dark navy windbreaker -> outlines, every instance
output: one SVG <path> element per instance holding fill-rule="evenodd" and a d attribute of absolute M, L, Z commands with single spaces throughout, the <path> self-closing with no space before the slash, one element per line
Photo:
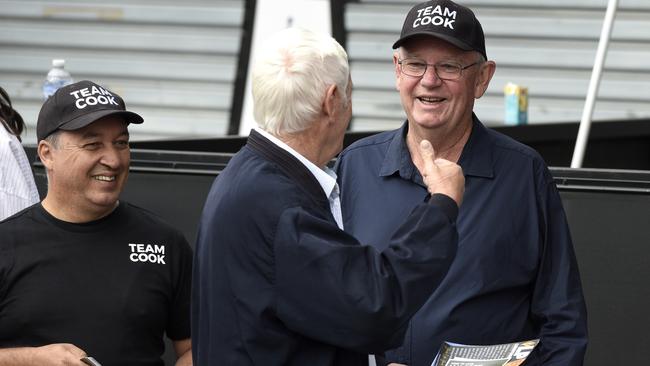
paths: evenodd
<path fill-rule="evenodd" d="M 195 251 L 192 303 L 192 338 L 194 363 L 201 366 L 218 365 L 312 366 L 327 365 L 355 366 L 367 365 L 367 353 L 377 353 L 400 344 L 409 319 L 429 296 L 448 270 L 457 249 L 457 233 L 455 225 L 457 206 L 448 196 L 435 195 L 427 202 L 417 204 L 400 220 L 405 222 L 392 237 L 386 238 L 383 252 L 361 244 L 337 227 L 324 192 L 312 174 L 297 159 L 253 130 L 247 144 L 229 163 L 213 184 L 203 211 Z"/>

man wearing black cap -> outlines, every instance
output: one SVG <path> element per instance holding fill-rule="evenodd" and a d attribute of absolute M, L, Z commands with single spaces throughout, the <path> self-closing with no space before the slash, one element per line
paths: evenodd
<path fill-rule="evenodd" d="M 539 338 L 540 342 L 525 365 L 582 365 L 587 342 L 586 310 L 576 261 L 569 231 L 559 195 L 544 161 L 534 150 L 485 127 L 473 112 L 474 101 L 484 94 L 495 71 L 496 63 L 487 59 L 484 36 L 481 25 L 471 10 L 448 0 L 438 0 L 417 4 L 407 14 L 400 37 L 393 46 L 396 84 L 407 119 L 400 129 L 379 134 L 359 141 L 349 147 L 340 155 L 337 167 L 345 229 L 366 244 L 382 243 L 397 227 L 403 215 L 424 199 L 427 193 L 421 174 L 422 159 L 416 147 L 422 139 L 431 140 L 437 156 L 458 163 L 466 176 L 465 195 L 458 219 L 459 247 L 456 258 L 444 280 L 411 321 L 402 346 L 386 353 L 386 363 L 429 366 L 443 341 L 468 344 L 497 344 Z"/>
<path fill-rule="evenodd" d="M 47 172 L 48 190 L 45 200 L 0 223 L 0 365 L 83 365 L 90 362 L 88 356 L 105 365 L 164 365 L 161 356 L 164 350 L 163 333 L 173 340 L 179 365 L 191 365 L 189 308 L 192 252 L 183 235 L 149 212 L 118 200 L 128 175 L 130 157 L 128 124 L 144 122 L 141 116 L 127 110 L 120 96 L 90 81 L 82 81 L 60 89 L 43 104 L 37 123 L 38 154 Z"/>

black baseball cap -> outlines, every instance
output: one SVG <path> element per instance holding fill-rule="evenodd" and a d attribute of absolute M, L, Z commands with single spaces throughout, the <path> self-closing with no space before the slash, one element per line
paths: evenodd
<path fill-rule="evenodd" d="M 127 111 L 123 99 L 117 94 L 91 81 L 84 80 L 60 88 L 51 96 L 45 102 L 41 108 L 38 118 L 37 127 L 37 136 L 38 142 L 58 130 L 64 130 L 68 131 L 80 129 L 106 116 L 119 116 L 124 118 L 125 122 L 139 124 L 143 122 L 143 117 L 133 112 Z"/>
<path fill-rule="evenodd" d="M 468 51 L 472 50 L 481 53 L 487 61 L 484 32 L 480 23 L 471 10 L 450 0 L 434 0 L 421 3 L 413 7 L 407 15 L 402 29 L 400 38 L 393 44 L 393 49 L 400 47 L 404 42 L 414 37 L 423 35 L 435 37 L 450 43 L 463 50 Z"/>

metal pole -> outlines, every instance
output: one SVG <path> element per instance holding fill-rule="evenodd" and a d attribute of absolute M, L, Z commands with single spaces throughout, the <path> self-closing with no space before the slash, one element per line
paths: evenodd
<path fill-rule="evenodd" d="M 571 164 L 571 168 L 580 168 L 582 165 L 587 142 L 591 125 L 595 101 L 597 96 L 603 67 L 606 56 L 609 41 L 617 7 L 618 0 L 609 0 L 598 47 L 585 104 L 580 124 L 576 143 Z"/>

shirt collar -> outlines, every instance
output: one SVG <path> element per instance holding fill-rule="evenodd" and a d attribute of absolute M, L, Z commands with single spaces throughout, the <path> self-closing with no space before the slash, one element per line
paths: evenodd
<path fill-rule="evenodd" d="M 328 198 L 331 197 L 334 192 L 338 193 L 337 186 L 337 176 L 333 170 L 326 166 L 320 168 L 282 141 L 271 134 L 257 127 L 256 126 L 255 130 L 280 148 L 288 152 L 302 163 L 314 176 L 326 194 Z"/>
<path fill-rule="evenodd" d="M 459 160 L 459 164 L 462 168 L 465 176 L 474 176 L 488 178 L 494 178 L 494 163 L 493 159 L 494 145 L 494 141 L 490 136 L 487 129 L 480 121 L 473 112 L 473 126 L 472 131 L 468 140 L 464 147 Z"/>
<path fill-rule="evenodd" d="M 463 169 L 463 173 L 467 176 L 469 175 L 490 178 L 494 177 L 493 168 L 492 143 L 488 135 L 487 129 L 473 113 L 473 126 L 472 131 L 468 140 L 464 147 L 459 160 L 459 164 Z M 404 123 L 394 136 L 389 146 L 379 173 L 380 176 L 390 176 L 398 172 L 401 178 L 409 180 L 422 180 L 413 163 L 406 144 L 406 135 L 408 131 L 408 120 Z"/>
<path fill-rule="evenodd" d="M 395 135 L 390 143 L 380 170 L 380 176 L 389 176 L 398 173 L 404 179 L 411 179 L 416 169 L 412 162 L 411 157 L 406 144 L 406 136 L 408 129 L 408 121 L 405 121 L 399 130 L 397 130 Z"/>

